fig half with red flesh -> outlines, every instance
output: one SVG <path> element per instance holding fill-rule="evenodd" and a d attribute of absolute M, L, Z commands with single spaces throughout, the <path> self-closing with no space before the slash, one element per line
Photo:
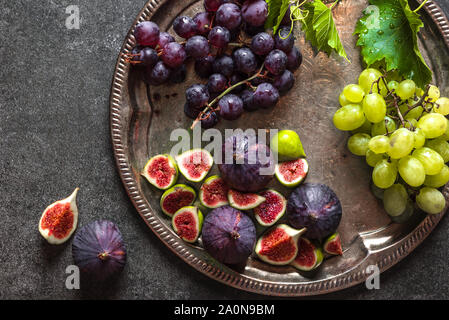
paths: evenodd
<path fill-rule="evenodd" d="M 264 197 L 254 193 L 244 193 L 234 190 L 230 189 L 228 192 L 228 199 L 230 206 L 240 210 L 248 210 L 253 209 L 258 206 L 266 200 Z"/>
<path fill-rule="evenodd" d="M 285 224 L 280 224 L 266 231 L 259 239 L 256 245 L 255 252 L 261 260 L 273 265 L 288 265 L 294 260 L 298 252 L 298 239 L 305 231 L 305 229 L 297 230 Z"/>
<path fill-rule="evenodd" d="M 337 231 L 326 239 L 323 245 L 324 251 L 332 255 L 341 255 L 343 254 L 340 235 Z"/>
<path fill-rule="evenodd" d="M 315 245 L 309 240 L 301 236 L 298 240 L 298 253 L 295 259 L 290 264 L 299 270 L 304 271 L 310 271 L 316 269 L 322 263 L 323 259 L 323 254 L 321 248 Z"/>
<path fill-rule="evenodd" d="M 202 227 L 203 223 L 203 216 L 201 212 L 197 207 L 193 206 L 188 206 L 178 210 L 172 217 L 172 226 L 174 230 L 178 235 L 183 240 L 190 243 L 194 243 L 198 238 L 201 232 Z"/>
<path fill-rule="evenodd" d="M 166 153 L 162 155 L 157 155 L 149 159 L 143 170 L 141 174 L 146 178 L 148 182 L 154 186 L 159 189 L 164 190 L 168 189 L 176 183 L 178 176 L 178 169 L 176 163 L 172 157 Z"/>
<path fill-rule="evenodd" d="M 261 196 L 266 199 L 258 207 L 254 208 L 254 214 L 256 219 L 260 225 L 265 226 L 272 226 L 283 216 L 286 211 L 287 201 L 284 196 L 275 190 L 270 189 L 261 193 Z"/>
<path fill-rule="evenodd" d="M 275 173 L 276 177 L 281 184 L 288 187 L 295 187 L 301 183 L 306 177 L 309 170 L 308 162 L 305 159 L 301 158 L 296 160 L 288 161 L 276 164 L 275 169 Z"/>
<path fill-rule="evenodd" d="M 78 221 L 78 209 L 76 203 L 76 198 L 79 188 L 76 188 L 70 196 L 64 199 L 55 202 L 47 207 L 44 211 L 39 222 L 39 230 L 42 236 L 51 244 L 61 244 L 67 241 L 76 229 Z"/>
<path fill-rule="evenodd" d="M 194 189 L 184 184 L 178 184 L 164 192 L 160 200 L 160 205 L 163 212 L 170 217 L 177 211 L 183 207 L 192 205 L 194 202 L 196 197 L 196 193 Z"/>
<path fill-rule="evenodd" d="M 91 279 L 97 281 L 103 281 L 114 276 L 119 274 L 123 269 L 126 263 L 127 256 L 125 247 L 122 236 L 118 228 L 113 222 L 104 220 L 102 221 L 95 221 L 81 228 L 75 235 L 72 246 L 72 253 L 75 263 L 80 269 L 84 273 Z"/>
<path fill-rule="evenodd" d="M 224 180 L 218 176 L 214 175 L 206 179 L 206 180 L 202 185 L 199 192 L 199 197 L 201 204 L 208 208 L 212 208 L 213 209 L 228 204 L 228 200 L 227 196 L 228 192 L 228 188 Z"/>
<path fill-rule="evenodd" d="M 202 149 L 193 149 L 187 151 L 176 157 L 179 169 L 184 177 L 188 180 L 194 182 L 199 182 L 203 180 L 206 176 L 212 167 L 213 163 L 213 158 L 211 154 L 206 150 Z"/>

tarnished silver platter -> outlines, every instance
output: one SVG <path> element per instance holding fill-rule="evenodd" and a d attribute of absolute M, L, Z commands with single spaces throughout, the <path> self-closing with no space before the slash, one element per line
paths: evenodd
<path fill-rule="evenodd" d="M 175 17 L 182 14 L 192 16 L 202 9 L 202 1 L 151 0 L 145 5 L 132 26 L 121 49 L 113 79 L 110 101 L 110 126 L 115 157 L 121 178 L 132 202 L 151 230 L 174 252 L 192 267 L 214 279 L 239 289 L 262 294 L 280 296 L 299 296 L 321 294 L 343 289 L 364 281 L 371 272 L 366 269 L 371 265 L 377 265 L 381 271 L 388 269 L 406 256 L 423 241 L 441 219 L 444 214 L 429 216 L 419 214 L 407 224 L 393 224 L 369 189 L 370 170 L 364 161 L 348 152 L 346 146 L 348 135 L 335 129 L 331 121 L 333 113 L 338 107 L 338 94 L 345 85 L 356 81 L 355 77 L 362 69 L 359 49 L 355 47 L 356 38 L 353 34 L 356 22 L 368 2 L 363 0 L 342 0 L 333 10 L 339 32 L 351 63 L 337 57 L 314 52 L 299 30 L 295 31 L 298 44 L 304 56 L 303 66 L 295 73 L 296 82 L 294 87 L 273 110 L 268 110 L 246 113 L 236 122 L 222 121 L 217 128 L 221 130 L 228 128 L 287 128 L 295 130 L 299 133 L 307 152 L 311 170 L 308 181 L 325 183 L 335 190 L 343 205 L 343 217 L 339 228 L 344 249 L 343 256 L 326 259 L 316 274 L 306 277 L 291 267 L 274 267 L 251 257 L 245 267 L 233 269 L 214 260 L 198 245 L 189 245 L 178 238 L 171 229 L 169 220 L 164 216 L 159 207 L 160 192 L 149 186 L 139 174 L 150 156 L 161 153 L 167 153 L 175 142 L 170 142 L 170 133 L 174 128 L 189 128 L 192 122 L 183 115 L 184 90 L 193 83 L 205 82 L 196 77 L 190 62 L 188 66 L 188 80 L 181 84 L 147 88 L 137 68 L 131 68 L 122 55 L 131 51 L 134 46 L 133 30 L 136 24 L 144 20 L 153 20 L 164 30 L 170 30 Z M 421 12 L 426 26 L 420 33 L 420 46 L 427 62 L 434 72 L 434 81 L 443 91 L 444 96 L 449 96 L 449 23 L 439 7 L 433 1 L 429 1 Z M 449 189 L 446 185 L 444 193 L 449 198 Z M 289 190 L 280 188 L 287 197 Z M 279 185 L 273 182 L 273 186 L 279 189 Z"/>

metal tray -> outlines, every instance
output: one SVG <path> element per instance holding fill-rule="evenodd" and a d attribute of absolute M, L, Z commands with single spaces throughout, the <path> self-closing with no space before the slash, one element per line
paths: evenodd
<path fill-rule="evenodd" d="M 355 46 L 356 38 L 353 34 L 356 22 L 368 2 L 363 0 L 344 0 L 333 10 L 339 32 L 351 63 L 336 57 L 314 52 L 297 27 L 296 35 L 297 43 L 304 56 L 303 66 L 295 73 L 296 82 L 294 87 L 274 109 L 247 113 L 235 122 L 222 121 L 217 128 L 289 128 L 298 131 L 305 146 L 311 168 L 308 181 L 325 183 L 332 187 L 340 198 L 344 211 L 339 230 L 342 236 L 343 256 L 328 258 L 313 276 L 301 274 L 291 267 L 274 267 L 250 257 L 246 265 L 240 268 L 233 268 L 219 263 L 213 259 L 198 245 L 189 245 L 178 238 L 173 232 L 169 221 L 160 210 L 159 203 L 161 192 L 153 189 L 139 174 L 150 155 L 168 152 L 174 143 L 169 141 L 170 133 L 174 128 L 188 128 L 192 122 L 183 115 L 184 90 L 193 83 L 205 83 L 194 74 L 191 62 L 188 66 L 188 80 L 181 84 L 147 88 L 137 68 L 131 68 L 120 54 L 113 78 L 110 100 L 110 123 L 113 147 L 117 166 L 127 192 L 138 212 L 150 228 L 170 249 L 191 266 L 210 277 L 233 287 L 256 293 L 277 296 L 300 296 L 326 293 L 349 287 L 362 282 L 369 276 L 368 266 L 377 265 L 381 272 L 388 269 L 406 256 L 423 241 L 441 219 L 443 214 L 428 216 L 419 213 L 407 224 L 393 224 L 384 211 L 381 204 L 372 194 L 369 187 L 370 170 L 361 158 L 354 156 L 347 151 L 346 144 L 348 135 L 335 129 L 331 120 L 333 113 L 338 107 L 338 94 L 345 85 L 354 82 L 362 67 L 359 49 Z M 434 71 L 434 82 L 449 96 L 449 23 L 441 10 L 433 1 L 429 1 L 421 12 L 426 25 L 420 34 L 420 45 L 426 60 Z M 162 30 L 170 30 L 174 18 L 181 14 L 192 16 L 202 10 L 202 1 L 192 1 L 150 0 L 139 14 L 127 36 L 120 53 L 129 53 L 134 46 L 133 29 L 137 23 L 150 19 L 158 23 Z M 449 189 L 446 185 L 444 192 L 449 199 Z M 288 190 L 280 188 L 284 195 L 288 196 Z M 279 189 L 279 185 L 273 182 L 273 186 Z"/>

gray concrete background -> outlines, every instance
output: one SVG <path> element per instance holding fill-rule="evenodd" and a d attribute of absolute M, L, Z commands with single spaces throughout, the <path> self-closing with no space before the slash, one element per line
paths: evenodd
<path fill-rule="evenodd" d="M 208 278 L 187 265 L 164 246 L 139 217 L 127 196 L 118 175 L 113 158 L 109 130 L 109 95 L 112 76 L 118 53 L 128 29 L 146 0 L 72 0 L 12 1 L 0 0 L 0 226 L 0 299 L 69 299 L 76 298 L 149 299 L 257 299 L 265 297 L 233 289 Z M 36 229 L 41 212 L 49 204 L 71 193 L 75 186 L 81 187 L 78 200 L 81 226 L 93 220 L 103 218 L 116 221 L 123 234 L 128 248 L 128 261 L 125 271 L 116 283 L 107 287 L 96 287 L 82 282 L 82 290 L 66 290 L 65 285 L 65 268 L 73 262 L 71 255 L 71 241 L 61 246 L 48 246 Z M 384 299 L 420 299 L 449 298 L 449 220 L 446 216 L 429 238 L 404 260 L 381 276 L 381 290 L 368 291 L 363 285 L 323 296 L 319 298 Z M 80 30 L 68 30 L 65 26 L 65 8 L 72 4 L 80 6 L 82 20 Z M 439 0 L 442 6 L 449 14 L 449 1 Z"/>

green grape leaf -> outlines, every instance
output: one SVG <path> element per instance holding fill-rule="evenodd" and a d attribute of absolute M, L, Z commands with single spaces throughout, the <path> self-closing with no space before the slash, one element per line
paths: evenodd
<path fill-rule="evenodd" d="M 423 88 L 432 81 L 432 72 L 425 62 L 422 55 L 419 50 L 417 35 L 423 24 L 418 13 L 412 11 L 409 6 L 407 0 L 370 0 L 371 5 L 377 6 L 380 17 L 376 18 L 373 10 L 366 10 L 362 18 L 358 21 L 355 32 L 359 37 L 357 45 L 361 47 L 361 53 L 366 64 L 370 66 L 378 62 L 385 61 L 386 71 L 397 69 L 401 75 L 408 79 L 412 79 L 419 87 Z"/>
<path fill-rule="evenodd" d="M 273 33 L 275 33 L 280 24 L 285 13 L 287 11 L 290 0 L 266 0 L 268 8 L 268 14 L 267 19 L 265 23 L 265 29 L 273 29 Z M 284 13 L 281 15 L 282 11 Z"/>
<path fill-rule="evenodd" d="M 315 0 L 312 2 L 308 2 L 304 4 L 304 10 L 307 11 L 305 19 L 302 21 L 303 29 L 306 34 L 306 39 L 319 50 L 325 52 L 329 55 L 334 51 L 347 60 L 348 60 L 346 52 L 342 44 L 337 31 L 331 10 L 338 0 L 330 7 L 328 7 L 320 0 Z"/>
<path fill-rule="evenodd" d="M 273 27 L 273 34 L 276 34 L 277 31 L 288 9 L 290 4 L 290 1 L 288 0 L 283 0 L 280 7 L 279 14 L 277 18 L 276 23 Z"/>

